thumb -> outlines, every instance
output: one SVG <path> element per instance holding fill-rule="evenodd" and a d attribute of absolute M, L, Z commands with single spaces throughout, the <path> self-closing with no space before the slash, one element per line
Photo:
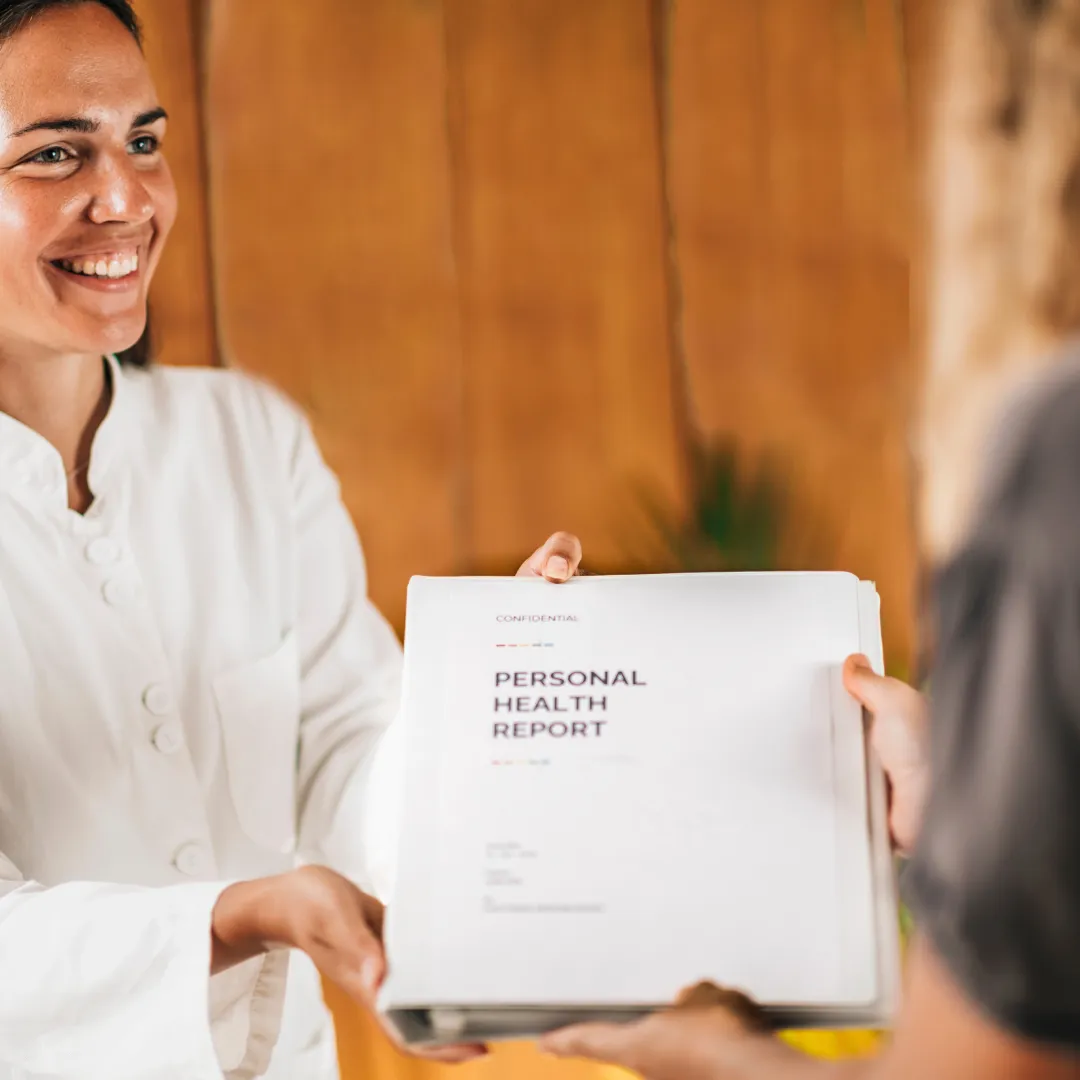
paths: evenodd
<path fill-rule="evenodd" d="M 519 568 L 518 577 L 542 577 L 551 582 L 561 582 L 569 580 L 577 573 L 582 556 L 581 541 L 573 534 L 566 532 L 556 532 Z"/>
<path fill-rule="evenodd" d="M 925 783 L 925 774 L 928 766 L 927 755 L 928 719 L 927 702 L 917 690 L 900 680 L 879 675 L 871 670 L 865 657 L 857 654 L 848 658 L 844 665 L 843 676 L 845 687 L 866 709 L 872 716 L 871 737 L 874 748 L 894 785 L 913 776 L 920 787 Z"/>
<path fill-rule="evenodd" d="M 856 654 L 847 658 L 843 670 L 843 681 L 848 692 L 870 712 L 877 726 L 883 723 L 892 729 L 898 727 L 912 737 L 921 738 L 926 733 L 926 701 L 921 693 L 901 680 L 875 673 L 864 655 Z"/>
<path fill-rule="evenodd" d="M 869 660 L 864 654 L 855 654 L 847 657 L 843 666 L 843 683 L 848 692 L 862 705 L 873 714 L 880 712 L 893 694 L 895 681 L 878 674 L 872 668 Z"/>

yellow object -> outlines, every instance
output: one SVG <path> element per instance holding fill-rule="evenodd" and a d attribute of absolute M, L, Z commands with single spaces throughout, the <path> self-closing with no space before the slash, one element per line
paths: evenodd
<path fill-rule="evenodd" d="M 880 1032 L 863 1030 L 837 1031 L 823 1031 L 786 1032 L 781 1037 L 795 1048 L 813 1057 L 832 1060 L 866 1056 L 874 1053 L 880 1045 L 882 1036 Z"/>
<path fill-rule="evenodd" d="M 496 1045 L 487 1057 L 463 1066 L 440 1066 L 405 1056 L 394 1047 L 366 1012 L 347 1000 L 334 986 L 326 985 L 326 998 L 334 1012 L 338 1033 L 342 1080 L 487 1080 L 628 1080 L 632 1075 L 619 1068 L 574 1061 L 562 1061 L 543 1055 L 532 1044 L 518 1043 Z"/>

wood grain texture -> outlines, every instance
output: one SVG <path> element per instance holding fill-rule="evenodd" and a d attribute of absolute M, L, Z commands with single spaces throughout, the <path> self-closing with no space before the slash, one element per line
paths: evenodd
<path fill-rule="evenodd" d="M 462 560 L 458 482 L 461 475 L 460 354 L 451 232 L 441 10 L 439 3 L 387 0 L 348 4 L 333 0 L 267 6 L 263 0 L 213 0 L 209 13 L 210 168 L 221 336 L 227 361 L 273 379 L 310 412 L 324 452 L 341 477 L 345 498 L 365 541 L 373 597 L 400 628 L 409 574 L 453 572 Z"/>
<path fill-rule="evenodd" d="M 882 591 L 888 654 L 906 659 L 911 647 L 914 574 L 908 443 L 913 379 L 908 354 L 908 268 L 910 205 L 902 31 L 892 0 L 797 2 L 793 0 L 678 0 L 669 13 L 669 172 L 674 214 L 686 356 L 697 421 L 705 438 L 732 437 L 748 456 L 777 455 L 793 479 L 796 516 L 786 543 L 794 564 L 844 568 L 877 580 Z"/>
<path fill-rule="evenodd" d="M 145 29 L 145 50 L 163 106 L 171 113 L 165 147 L 178 191 L 180 212 L 151 289 L 151 306 L 156 357 L 164 363 L 205 365 L 217 362 L 215 335 L 201 109 L 196 22 L 198 0 L 141 0 L 137 8 Z"/>
<path fill-rule="evenodd" d="M 927 368 L 930 345 L 930 241 L 931 237 L 930 144 L 931 112 L 939 71 L 938 49 L 944 8 L 933 0 L 904 0 L 903 8 L 909 111 L 909 169 L 912 177 L 913 217 L 910 251 L 910 306 L 911 352 L 922 385 Z M 915 431 L 917 460 L 920 435 L 921 398 L 916 411 Z M 921 561 L 925 564 L 930 556 L 919 543 Z"/>
<path fill-rule="evenodd" d="M 746 454 L 778 453 L 788 465 L 799 516 L 786 541 L 793 562 L 846 568 L 878 580 L 885 603 L 887 652 L 903 659 L 911 648 L 914 565 L 907 446 L 915 368 L 909 357 L 908 290 L 911 220 L 905 41 L 891 0 L 203 0 L 142 0 L 151 61 L 174 119 L 171 141 L 185 211 L 154 294 L 167 359 L 213 356 L 192 17 L 206 8 L 207 162 L 217 316 L 224 359 L 272 379 L 306 407 L 366 544 L 374 599 L 400 628 L 409 574 L 511 569 L 555 527 L 578 531 L 594 568 L 621 567 L 650 545 L 640 532 L 643 491 L 678 511 L 686 506 L 688 437 L 732 437 Z M 501 1047 L 490 1059 L 453 1072 L 400 1057 L 361 1013 L 331 988 L 345 1080 L 615 1078 L 616 1070 L 547 1061 L 525 1046 Z"/>
<path fill-rule="evenodd" d="M 679 504 L 683 485 L 678 403 L 673 392 L 662 180 L 649 4 L 644 0 L 446 0 L 452 143 L 465 354 L 468 489 L 474 553 L 481 566 L 508 569 L 555 527 L 577 531 L 594 566 L 618 565 L 634 548 L 641 487 Z"/>
<path fill-rule="evenodd" d="M 910 248 L 912 352 L 921 373 L 926 346 L 927 318 L 927 248 L 929 229 L 928 207 L 929 185 L 927 172 L 930 111 L 938 69 L 937 51 L 942 7 L 936 0 L 903 0 L 905 62 L 907 77 L 909 132 L 908 142 L 909 170 L 912 177 L 913 201 L 913 224 Z"/>

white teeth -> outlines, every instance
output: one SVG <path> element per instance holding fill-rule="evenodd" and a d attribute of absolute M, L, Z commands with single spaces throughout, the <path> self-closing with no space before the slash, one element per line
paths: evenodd
<path fill-rule="evenodd" d="M 127 277 L 137 271 L 139 263 L 138 254 L 108 258 L 88 259 L 70 259 L 60 260 L 60 264 L 67 270 L 80 275 L 116 279 Z"/>

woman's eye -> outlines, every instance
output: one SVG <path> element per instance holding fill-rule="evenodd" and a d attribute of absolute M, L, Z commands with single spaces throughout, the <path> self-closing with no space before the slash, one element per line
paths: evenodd
<path fill-rule="evenodd" d="M 57 146 L 52 146 L 44 149 L 29 159 L 30 163 L 44 164 L 51 165 L 65 163 L 72 155 L 65 148 Z"/>
<path fill-rule="evenodd" d="M 135 138 L 129 145 L 130 152 L 137 155 L 149 155 L 158 151 L 160 143 L 158 139 L 152 135 L 145 135 Z"/>

